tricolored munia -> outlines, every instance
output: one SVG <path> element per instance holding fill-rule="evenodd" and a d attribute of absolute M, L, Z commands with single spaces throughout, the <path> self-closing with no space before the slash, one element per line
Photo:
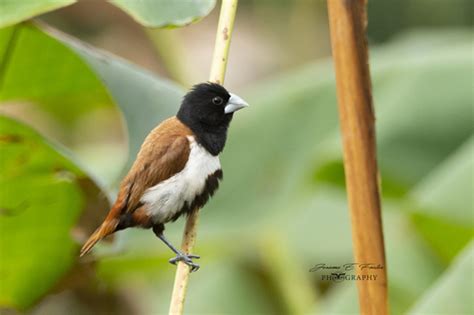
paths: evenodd
<path fill-rule="evenodd" d="M 80 256 L 85 255 L 101 239 L 117 231 L 131 227 L 150 228 L 177 256 L 169 260 L 171 264 L 182 261 L 191 267 L 192 272 L 200 267 L 191 260 L 200 256 L 180 252 L 163 236 L 164 224 L 175 220 L 184 214 L 188 214 L 202 207 L 215 192 L 223 176 L 219 156 L 225 146 L 228 128 L 234 112 L 248 106 L 244 100 L 228 91 L 217 83 L 202 83 L 194 86 L 184 97 L 177 115 L 166 120 L 152 130 L 145 140 L 129 172 L 121 182 L 117 198 L 101 226 L 89 238 L 81 249 Z"/>

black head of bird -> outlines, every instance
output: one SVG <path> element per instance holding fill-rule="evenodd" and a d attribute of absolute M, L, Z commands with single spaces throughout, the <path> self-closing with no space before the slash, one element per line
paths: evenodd
<path fill-rule="evenodd" d="M 233 117 L 234 112 L 248 106 L 246 102 L 236 95 L 228 92 L 225 88 L 220 85 L 211 83 L 203 83 L 195 86 L 187 93 L 177 114 L 177 118 L 189 127 L 195 134 L 198 138 L 198 140 L 211 154 L 217 154 L 221 152 L 225 144 L 228 127 Z"/>

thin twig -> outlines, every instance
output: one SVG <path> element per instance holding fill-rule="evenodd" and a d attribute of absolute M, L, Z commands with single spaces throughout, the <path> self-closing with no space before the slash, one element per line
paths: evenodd
<path fill-rule="evenodd" d="M 211 68 L 210 81 L 223 84 L 224 80 L 228 57 L 230 43 L 238 2 L 238 0 L 222 0 L 221 8 L 218 25 L 215 45 Z M 170 315 L 179 315 L 183 314 L 184 304 L 189 279 L 190 267 L 179 261 L 177 268 L 171 301 L 169 312 Z M 197 208 L 188 218 L 186 224 L 182 244 L 182 251 L 190 254 L 194 246 L 199 213 Z"/>
<path fill-rule="evenodd" d="M 359 275 L 375 275 L 376 279 L 357 281 L 359 296 L 360 310 L 362 314 L 372 314 L 383 315 L 388 313 L 387 284 L 384 247 L 381 218 L 375 138 L 374 114 L 372 106 L 371 85 L 368 61 L 367 39 L 365 34 L 367 22 L 366 9 L 366 0 L 327 0 L 328 6 L 332 48 L 336 74 L 337 90 L 344 154 L 344 162 L 348 199 L 351 213 L 353 245 L 354 249 L 355 262 L 362 263 L 379 264 L 383 269 L 356 269 Z"/>

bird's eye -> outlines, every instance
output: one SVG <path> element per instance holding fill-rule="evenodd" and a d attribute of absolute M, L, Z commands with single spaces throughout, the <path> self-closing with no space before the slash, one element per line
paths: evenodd
<path fill-rule="evenodd" d="M 221 105 L 223 103 L 223 99 L 221 97 L 217 96 L 216 98 L 215 96 L 212 100 L 213 104 L 217 105 Z"/>

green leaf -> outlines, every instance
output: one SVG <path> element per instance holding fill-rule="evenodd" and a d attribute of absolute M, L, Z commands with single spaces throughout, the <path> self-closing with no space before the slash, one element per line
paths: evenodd
<path fill-rule="evenodd" d="M 402 204 L 392 204 L 385 202 L 383 215 L 384 233 L 385 242 L 389 288 L 389 296 L 391 311 L 394 314 L 403 314 L 423 293 L 436 279 L 442 272 L 443 266 L 431 249 L 424 241 L 405 214 L 402 210 Z"/>
<path fill-rule="evenodd" d="M 100 190 L 87 175 L 66 155 L 43 139 L 39 134 L 22 124 L 12 119 L 0 116 L 0 183 L 1 188 L 0 209 L 0 279 L 0 307 L 25 309 L 54 287 L 74 264 L 78 253 L 78 244 L 72 238 L 73 229 L 86 206 L 104 206 L 100 200 Z"/>
<path fill-rule="evenodd" d="M 101 82 L 90 68 L 73 52 L 58 41 L 52 38 L 31 24 L 27 23 L 0 30 L 0 47 L 9 53 L 2 55 L 0 73 L 0 105 L 8 105 L 7 101 L 21 103 L 32 102 L 67 127 L 84 116 L 99 108 L 113 108 L 112 101 Z"/>
<path fill-rule="evenodd" d="M 176 112 L 183 91 L 172 83 L 155 77 L 149 73 L 119 58 L 105 54 L 57 32 L 50 30 L 60 41 L 29 23 L 0 30 L 0 48 L 10 53 L 2 60 L 0 99 L 4 107 L 15 107 L 27 103 L 47 113 L 66 128 L 95 111 L 107 109 L 112 116 L 115 112 L 113 101 L 117 101 L 119 108 L 125 115 L 125 120 L 130 131 L 131 160 L 135 154 L 147 133 L 158 123 Z M 76 245 L 71 240 L 68 248 L 57 248 L 58 252 L 45 253 L 54 258 L 59 255 L 57 264 L 52 271 L 43 266 L 50 261 L 38 259 L 30 261 L 28 268 L 38 267 L 38 276 L 44 275 L 46 279 L 40 278 L 41 284 L 36 285 L 36 279 L 26 270 L 9 270 L 5 264 L 5 269 L 10 275 L 1 291 L 8 295 L 7 285 L 18 292 L 1 299 L 2 305 L 10 307 L 24 308 L 30 305 L 54 285 L 69 269 L 74 261 L 66 251 L 76 252 Z M 98 224 L 96 218 L 108 210 L 106 206 L 86 200 L 79 196 L 80 205 L 76 206 L 75 219 L 85 205 L 94 210 L 95 216 L 87 219 L 88 225 Z M 51 185 L 46 181 L 37 183 L 45 189 L 51 189 Z M 48 216 L 31 218 L 39 223 L 50 218 Z M 62 196 L 56 199 L 68 198 L 67 192 L 56 192 Z M 95 126 L 96 136 L 100 136 L 100 126 Z M 98 166 L 94 169 L 96 174 L 102 175 Z M 106 163 L 113 161 L 114 157 L 109 155 Z M 18 186 L 11 185 L 12 189 L 21 190 Z M 63 202 L 59 202 L 57 207 L 65 207 Z M 29 227 L 17 221 L 16 225 Z M 27 284 L 35 284 L 33 287 L 23 287 Z M 22 280 L 21 276 L 35 281 Z M 2 247 L 2 254 L 9 252 Z M 100 195 L 92 190 L 92 196 Z M 63 230 L 71 227 L 65 224 Z M 69 239 L 61 235 L 65 242 Z M 116 167 L 116 174 L 121 170 Z M 22 216 L 19 221 L 26 220 Z M 13 281 L 16 285 L 8 285 Z M 31 54 L 32 50 L 38 53 Z M 50 210 L 60 211 L 54 208 Z"/>
<path fill-rule="evenodd" d="M 468 66 L 471 62 L 471 32 L 457 32 L 433 35 L 427 32 L 408 35 L 383 47 L 371 49 L 371 68 L 376 116 L 378 161 L 382 177 L 382 188 L 384 195 L 398 199 L 405 194 L 473 134 L 474 116 L 466 114 L 473 111 L 473 105 L 470 94 L 465 92 L 470 90 L 471 72 Z M 343 187 L 340 175 L 342 169 L 334 166 L 342 165 L 339 133 L 335 129 L 333 134 L 327 141 L 326 147 L 314 161 L 323 161 L 316 165 L 314 173 L 317 180 L 331 183 Z M 443 44 L 439 38 L 445 39 L 450 45 Z M 307 76 L 308 82 L 312 78 Z"/>
<path fill-rule="evenodd" d="M 474 226 L 474 219 L 468 210 L 473 204 L 467 201 L 472 196 L 473 188 L 472 175 L 474 172 L 474 161 L 472 157 L 474 150 L 474 136 L 469 139 L 448 158 L 429 174 L 423 181 L 419 183 L 411 193 L 411 197 L 416 201 L 419 208 L 416 212 L 438 217 L 444 220 L 455 222 L 459 225 L 470 226 Z"/>
<path fill-rule="evenodd" d="M 474 254 L 474 242 L 471 242 L 433 286 L 432 286 L 407 314 L 474 314 L 474 306 L 472 302 L 472 281 Z"/>
<path fill-rule="evenodd" d="M 413 222 L 421 233 L 443 260 L 447 263 L 457 255 L 459 251 L 467 245 L 474 235 L 474 220 L 472 216 L 472 193 L 473 189 L 472 178 L 474 171 L 474 162 L 472 158 L 472 153 L 474 149 L 474 136 L 467 141 L 437 168 L 430 173 L 410 194 L 411 203 L 408 207 L 413 214 Z"/>
<path fill-rule="evenodd" d="M 154 28 L 175 26 L 184 26 L 196 21 L 209 14 L 214 7 L 216 2 L 215 0 L 181 0 L 177 1 L 171 0 L 111 0 L 110 2 L 123 10 L 134 18 L 138 22 L 144 26 Z"/>
<path fill-rule="evenodd" d="M 18 23 L 49 11 L 64 7 L 76 2 L 76 0 L 6 0 L 0 0 L 0 28 Z"/>
<path fill-rule="evenodd" d="M 111 56 L 84 44 L 79 41 L 56 32 L 50 32 L 53 36 L 75 51 L 95 72 L 102 81 L 123 114 L 128 129 L 129 143 L 129 158 L 126 168 L 128 168 L 135 159 L 136 154 L 148 133 L 163 120 L 176 114 L 184 94 L 184 90 L 171 81 L 159 77 L 120 58 Z"/>
<path fill-rule="evenodd" d="M 470 90 L 471 73 L 466 65 L 470 63 L 471 57 L 469 41 L 472 35 L 468 33 L 465 40 L 461 40 L 449 46 L 441 45 L 437 48 L 420 46 L 415 55 L 412 48 L 397 49 L 395 43 L 384 48 L 387 52 L 393 47 L 395 52 L 386 54 L 385 59 L 395 61 L 384 66 L 373 67 L 376 74 L 379 67 L 383 75 L 377 82 L 377 75 L 374 80 L 375 102 L 378 110 L 377 125 L 378 159 L 380 163 L 382 174 L 385 179 L 411 187 L 423 178 L 471 136 L 473 131 L 474 116 L 465 114 L 472 111 L 474 105 L 469 94 L 464 91 Z"/>
<path fill-rule="evenodd" d="M 109 146 L 107 141 L 100 142 L 96 139 L 106 139 L 123 133 L 120 123 L 120 113 L 114 105 L 109 93 L 95 73 L 83 60 L 67 47 L 60 42 L 46 34 L 30 23 L 25 23 L 0 30 L 0 50 L 9 52 L 0 56 L 0 108 L 12 115 L 32 125 L 43 134 L 69 147 L 83 163 L 103 180 L 109 182 L 117 177 L 118 171 L 126 158 L 125 153 L 120 154 L 110 154 L 106 163 L 101 163 L 96 154 L 90 157 L 83 153 L 81 148 L 94 143 L 106 152 Z M 87 127 L 86 132 L 74 133 L 81 125 L 89 123 L 90 117 L 98 117 L 99 121 L 94 121 L 95 127 L 92 131 Z M 111 126 L 119 130 L 109 130 Z"/>
<path fill-rule="evenodd" d="M 96 112 L 105 111 L 111 121 L 119 121 L 118 115 L 123 114 L 129 133 L 129 144 L 130 152 L 128 166 L 132 162 L 142 142 L 149 131 L 160 122 L 176 113 L 183 92 L 181 88 L 169 81 L 157 77 L 120 58 L 100 51 L 75 39 L 49 28 L 47 33 L 31 24 L 26 24 L 0 30 L 0 51 L 9 49 L 10 53 L 2 61 L 4 65 L 0 73 L 0 106 L 32 104 L 48 114 L 64 129 L 63 134 L 70 134 L 83 117 L 87 117 Z M 123 159 L 110 153 L 105 163 L 93 164 L 94 160 L 83 159 L 94 172 L 104 178 L 104 168 L 114 165 L 113 174 L 107 176 L 107 183 L 118 177 Z M 81 141 L 86 144 L 93 143 L 104 133 L 109 132 L 99 124 L 95 126 L 94 133 L 80 135 Z M 60 136 L 59 140 L 66 144 L 72 144 L 69 139 Z M 50 136 L 57 137 L 57 132 Z"/>
<path fill-rule="evenodd" d="M 432 216 L 421 213 L 414 213 L 412 216 L 412 221 L 419 233 L 429 244 L 438 255 L 438 256 L 445 264 L 449 264 L 454 257 L 459 253 L 474 236 L 474 227 L 472 226 L 460 225 L 450 220 L 444 220 L 436 216 Z M 471 211 L 472 207 L 467 209 L 467 212 Z"/>

